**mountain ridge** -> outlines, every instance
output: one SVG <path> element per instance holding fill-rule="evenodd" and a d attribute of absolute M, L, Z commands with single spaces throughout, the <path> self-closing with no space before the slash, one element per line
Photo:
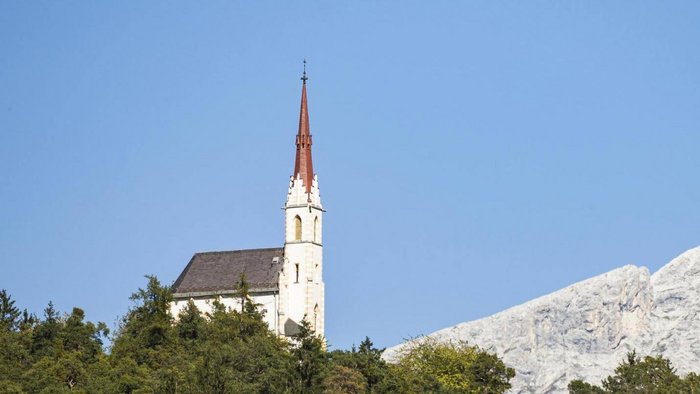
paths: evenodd
<path fill-rule="evenodd" d="M 516 376 L 513 380 L 513 393 L 551 393 L 566 392 L 567 383 L 575 378 L 597 383 L 611 373 L 628 352 L 634 349 L 641 354 L 662 354 L 671 360 L 680 373 L 686 373 L 700 362 L 700 314 L 700 246 L 683 253 L 652 274 L 643 266 L 626 265 L 581 281 L 486 317 L 445 328 L 428 335 L 440 341 L 463 340 L 498 354 L 510 366 L 516 369 Z M 396 359 L 405 343 L 387 349 L 384 356 L 389 362 Z"/>

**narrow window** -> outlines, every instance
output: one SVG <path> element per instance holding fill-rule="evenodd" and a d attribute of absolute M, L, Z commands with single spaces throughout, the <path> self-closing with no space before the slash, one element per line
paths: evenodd
<path fill-rule="evenodd" d="M 302 225 L 301 218 L 298 216 L 296 216 L 294 220 L 295 226 L 295 240 L 297 240 L 297 241 L 301 240 L 302 229 Z"/>
<path fill-rule="evenodd" d="M 299 264 L 295 264 L 295 283 L 298 283 L 299 281 Z"/>

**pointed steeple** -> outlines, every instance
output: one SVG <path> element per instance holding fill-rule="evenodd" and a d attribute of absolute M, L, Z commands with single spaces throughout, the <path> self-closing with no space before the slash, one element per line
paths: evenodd
<path fill-rule="evenodd" d="M 301 178 L 307 193 L 311 192 L 314 173 L 313 172 L 312 155 L 311 151 L 312 139 L 310 131 L 306 87 L 306 82 L 308 79 L 306 75 L 306 60 L 304 60 L 304 71 L 301 79 L 303 82 L 301 99 L 301 103 L 298 133 L 296 137 L 296 155 L 294 172 L 293 176 L 295 180 L 299 177 Z"/>

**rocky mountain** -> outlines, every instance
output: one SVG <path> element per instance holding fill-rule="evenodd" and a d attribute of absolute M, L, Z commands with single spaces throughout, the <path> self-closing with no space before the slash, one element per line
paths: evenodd
<path fill-rule="evenodd" d="M 558 291 L 488 317 L 447 328 L 428 335 L 441 341 L 464 340 L 499 354 L 506 364 L 516 369 L 516 376 L 513 380 L 513 393 L 565 393 L 568 382 L 576 378 L 597 384 L 605 377 L 611 374 L 628 352 L 635 348 L 640 355 L 662 354 L 670 359 L 681 375 L 691 371 L 700 372 L 700 246 L 683 253 L 651 276 L 647 268 L 628 265 L 575 284 Z M 384 357 L 391 362 L 406 343 L 386 350 Z"/>

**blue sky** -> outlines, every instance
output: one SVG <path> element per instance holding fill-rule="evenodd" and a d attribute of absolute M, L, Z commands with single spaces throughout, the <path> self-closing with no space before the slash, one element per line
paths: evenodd
<path fill-rule="evenodd" d="M 300 91 L 301 59 L 309 59 L 309 101 L 315 160 L 325 209 L 324 246 L 327 338 L 333 348 L 346 348 L 369 335 L 380 347 L 464 321 L 483 317 L 625 264 L 647 265 L 653 272 L 682 251 L 700 244 L 700 2 L 663 2 L 231 2 L 4 2 L 0 2 L 0 283 L 22 306 L 39 313 L 50 299 L 64 312 L 80 305 L 90 319 L 114 323 L 130 306 L 129 295 L 145 282 L 143 274 L 156 274 L 164 283 L 172 283 L 194 252 L 280 246 L 283 239 L 283 206 L 293 161 Z"/>

